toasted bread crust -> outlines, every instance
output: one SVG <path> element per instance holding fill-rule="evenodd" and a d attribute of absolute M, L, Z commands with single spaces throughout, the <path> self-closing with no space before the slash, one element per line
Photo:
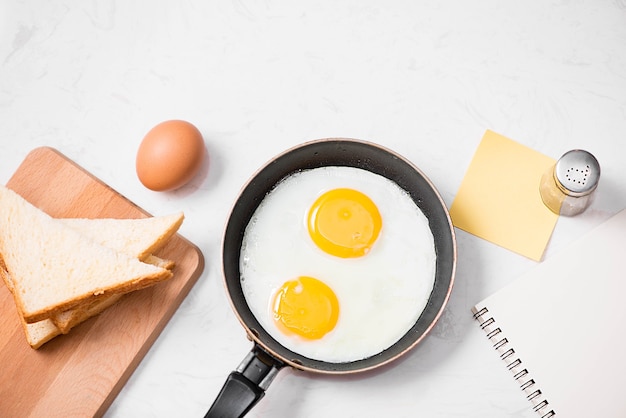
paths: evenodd
<path fill-rule="evenodd" d="M 100 313 L 117 302 L 121 298 L 122 294 L 117 294 L 113 295 L 106 295 L 100 296 L 79 305 L 72 309 L 52 315 L 50 319 L 63 334 L 67 334 L 73 327 Z M 149 254 L 144 261 L 150 264 L 172 270 L 175 263 L 171 260 L 166 260 Z"/>
<path fill-rule="evenodd" d="M 98 288 L 91 292 L 79 295 L 70 300 L 52 305 L 50 305 L 42 309 L 26 312 L 20 298 L 17 301 L 17 305 L 24 319 L 28 323 L 34 323 L 51 317 L 102 296 L 109 296 L 119 294 L 124 294 L 129 292 L 146 288 L 164 280 L 170 279 L 173 275 L 169 270 L 163 270 L 151 275 L 141 277 L 131 281 L 119 285 L 106 288 Z"/>

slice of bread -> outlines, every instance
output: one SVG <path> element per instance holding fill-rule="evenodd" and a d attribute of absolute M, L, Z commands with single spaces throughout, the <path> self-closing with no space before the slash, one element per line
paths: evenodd
<path fill-rule="evenodd" d="M 170 260 L 165 260 L 148 253 L 159 250 L 179 228 L 184 218 L 183 212 L 171 215 L 139 219 L 61 219 L 64 223 L 96 241 L 102 245 L 125 252 L 150 264 L 171 270 L 174 266 L 174 262 Z M 109 296 L 102 296 L 74 308 L 55 315 L 48 319 L 29 324 L 20 316 L 28 342 L 32 347 L 36 349 L 58 335 L 68 333 L 71 328 L 103 311 L 121 298 L 121 293 Z M 13 286 L 4 268 L 3 262 L 0 256 L 0 273 L 10 290 Z"/>
<path fill-rule="evenodd" d="M 19 315 L 20 319 L 27 341 L 32 348 L 37 349 L 50 340 L 59 335 L 68 333 L 71 328 L 100 313 L 118 301 L 123 295 L 101 296 L 97 302 L 90 304 L 89 309 L 76 308 L 56 315 L 54 320 L 50 319 L 46 319 L 30 324 L 27 323 L 21 315 Z M 162 266 L 169 269 L 173 268 L 174 263 L 169 260 L 164 260 L 154 256 L 149 256 L 146 261 L 152 264 Z M 5 282 L 9 286 L 11 282 L 7 272 L 0 262 L 0 275 Z"/>
<path fill-rule="evenodd" d="M 151 254 L 163 247 L 170 237 L 176 233 L 184 219 L 183 212 L 170 215 L 138 219 L 90 219 L 68 218 L 61 219 L 62 222 L 102 245 L 134 256 L 147 263 L 171 270 L 175 264 L 170 260 L 163 260 Z M 114 303 L 121 297 L 119 295 L 104 296 L 66 311 L 55 314 L 50 318 L 61 332 L 65 334 L 73 327 L 87 319 L 101 312 Z"/>
<path fill-rule="evenodd" d="M 123 294 L 114 294 L 100 297 L 91 302 L 83 306 L 67 311 L 55 315 L 51 318 L 52 322 L 61 333 L 66 334 L 75 326 L 84 321 L 102 312 L 106 309 L 114 304 L 124 296 Z"/>
<path fill-rule="evenodd" d="M 90 318 L 100 313 L 118 301 L 124 294 L 115 294 L 113 295 L 105 295 L 66 311 L 53 315 L 51 318 L 43 321 L 52 321 L 58 331 L 66 335 L 72 328 Z M 145 262 L 171 270 L 174 266 L 174 262 L 170 260 L 165 260 L 152 255 L 146 258 Z"/>
<path fill-rule="evenodd" d="M 157 251 L 162 248 L 169 238 L 175 234 L 184 220 L 183 212 L 177 214 L 140 219 L 81 219 L 67 218 L 61 219 L 64 223 L 103 245 L 139 258 L 150 264 L 171 270 L 174 266 L 174 262 L 170 260 L 165 260 L 151 254 L 145 255 L 149 251 Z M 35 349 L 58 335 L 68 333 L 73 327 L 98 314 L 111 306 L 121 298 L 121 294 L 102 296 L 69 310 L 53 315 L 48 319 L 29 324 L 21 317 L 28 342 Z M 7 279 L 3 274 L 6 283 L 11 288 Z M 0 257 L 0 267 L 4 266 Z"/>
<path fill-rule="evenodd" d="M 162 247 L 178 230 L 184 219 L 183 212 L 162 216 L 137 219 L 98 219 L 66 218 L 60 219 L 60 221 L 101 245 L 126 253 L 143 261 Z"/>
<path fill-rule="evenodd" d="M 146 287 L 160 281 L 170 278 L 173 274 L 169 270 L 141 262 L 137 258 L 106 247 L 86 237 L 61 221 L 54 219 L 32 205 L 16 193 L 3 186 L 0 189 L 0 252 L 12 286 L 10 286 L 18 309 L 27 323 L 32 323 L 46 319 L 52 315 L 72 308 L 99 295 L 118 294 Z"/>
<path fill-rule="evenodd" d="M 50 319 L 30 324 L 26 323 L 21 316 L 20 318 L 29 344 L 32 348 L 37 349 L 47 342 L 51 340 L 55 337 L 62 334 L 61 332 Z"/>
<path fill-rule="evenodd" d="M 162 259 L 152 254 L 145 255 L 148 250 L 157 251 L 162 248 L 169 238 L 175 234 L 184 220 L 184 214 L 180 212 L 176 214 L 142 219 L 85 219 L 63 218 L 62 221 L 85 235 L 96 240 L 101 244 L 143 259 L 144 262 L 170 270 L 174 267 L 174 261 Z M 119 299 L 120 295 L 100 296 L 95 300 L 85 304 L 55 315 L 50 318 L 25 326 L 25 331 L 29 342 L 33 348 L 38 348 L 43 344 L 61 333 L 66 334 L 70 329 L 89 318 L 101 312 Z M 12 290 L 12 284 L 6 274 L 1 274 L 8 288 Z M 6 273 L 3 261 L 0 256 L 0 273 Z"/>

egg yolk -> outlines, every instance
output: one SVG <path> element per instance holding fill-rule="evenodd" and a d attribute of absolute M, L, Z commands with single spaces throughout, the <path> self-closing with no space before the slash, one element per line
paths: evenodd
<path fill-rule="evenodd" d="M 368 253 L 378 236 L 382 226 L 382 219 L 377 207 L 369 197 L 356 190 L 344 188 L 330 190 L 320 196 L 314 203 L 308 213 L 308 228 L 311 238 L 318 247 L 327 253 L 338 257 L 349 258 L 361 257 Z"/>
<path fill-rule="evenodd" d="M 274 319 L 281 330 L 287 334 L 292 333 L 311 340 L 320 339 L 334 328 L 337 322 L 339 314 L 339 302 L 333 290 L 320 280 L 311 277 L 301 276 L 296 279 L 285 282 L 274 296 L 272 307 Z"/>

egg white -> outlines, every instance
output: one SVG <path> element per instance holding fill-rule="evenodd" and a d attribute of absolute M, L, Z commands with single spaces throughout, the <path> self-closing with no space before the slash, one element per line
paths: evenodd
<path fill-rule="evenodd" d="M 306 357 L 327 362 L 348 362 L 370 357 L 393 345 L 414 325 L 426 304 L 434 286 L 436 256 L 433 236 L 425 216 L 403 189 L 385 177 L 354 167 L 322 167 L 296 173 L 281 181 L 264 199 L 255 212 L 245 231 L 240 258 L 241 283 L 245 298 L 252 312 L 264 329 L 283 346 Z M 373 200 L 380 212 L 383 224 L 379 237 L 368 254 L 360 258 L 346 259 L 326 254 L 314 244 L 307 231 L 307 214 L 314 201 L 327 190 L 346 187 L 359 190 Z M 323 281 L 336 293 L 340 307 L 339 319 L 334 329 L 319 340 L 309 340 L 293 335 L 286 335 L 277 328 L 272 318 L 271 305 L 272 296 L 283 283 L 299 276 L 311 276 Z"/>

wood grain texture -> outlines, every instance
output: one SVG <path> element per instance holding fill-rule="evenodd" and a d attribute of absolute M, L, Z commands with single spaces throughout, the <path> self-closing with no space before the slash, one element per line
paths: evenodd
<path fill-rule="evenodd" d="M 77 417 L 100 416 L 105 412 L 200 275 L 204 267 L 204 259 L 199 249 L 179 235 L 175 235 L 157 255 L 175 261 L 174 277 L 166 282 L 126 295 L 115 305 L 73 329 L 69 334 L 57 337 L 36 351 L 30 348 L 23 334 L 12 295 L 0 280 L 0 417 Z M 150 215 L 52 148 L 42 147 L 30 152 L 6 185 L 52 217 L 125 218 L 138 218 Z"/>

